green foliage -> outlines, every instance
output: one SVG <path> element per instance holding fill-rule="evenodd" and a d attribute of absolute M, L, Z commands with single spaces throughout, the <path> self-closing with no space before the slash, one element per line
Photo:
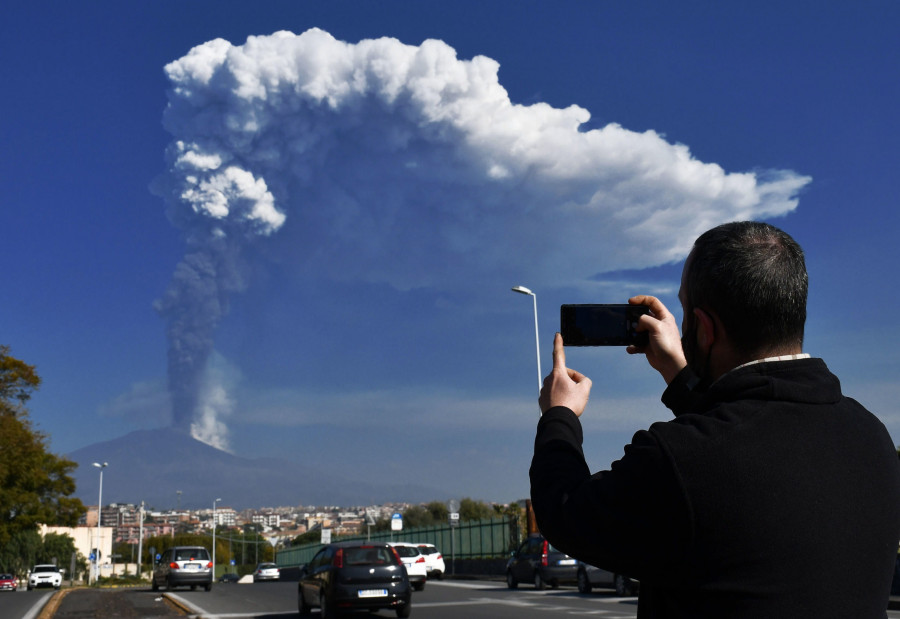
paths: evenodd
<path fill-rule="evenodd" d="M 476 501 L 470 498 L 463 498 L 460 502 L 460 521 L 479 520 L 493 517 L 495 513 L 492 507 L 480 501 Z"/>
<path fill-rule="evenodd" d="M 427 504 L 410 506 L 403 513 L 403 528 L 407 529 L 447 524 L 449 517 L 449 512 L 446 504 L 440 501 L 432 501 Z M 465 498 L 460 501 L 460 521 L 479 520 L 494 517 L 498 514 L 494 507 L 483 502 L 474 500 L 470 498 Z M 372 528 L 373 532 L 389 531 L 391 527 L 391 518 L 380 518 Z M 318 540 L 318 536 L 315 540 L 309 540 L 305 543 Z"/>
<path fill-rule="evenodd" d="M 19 405 L 24 404 L 30 397 L 32 392 L 38 388 L 41 381 L 34 367 L 10 356 L 8 346 L 0 346 L 0 411 L 6 412 L 5 407 L 16 406 L 13 401 L 17 401 Z"/>
<path fill-rule="evenodd" d="M 66 579 L 73 577 L 69 572 L 72 554 L 77 552 L 74 540 L 67 534 L 48 533 L 42 540 L 37 528 L 19 531 L 11 535 L 9 543 L 0 549 L 0 571 L 8 571 L 22 578 L 35 564 L 54 564 L 66 570 Z M 79 552 L 76 556 L 76 572 L 80 573 L 87 569 L 87 561 Z"/>
<path fill-rule="evenodd" d="M 47 436 L 33 428 L 24 404 L 41 382 L 32 366 L 10 356 L 8 347 L 0 345 L 0 548 L 5 548 L 17 533 L 34 529 L 39 524 L 75 526 L 86 509 L 80 500 L 70 497 L 75 491 L 75 481 L 70 475 L 78 465 L 74 462 L 47 452 Z"/>
<path fill-rule="evenodd" d="M 318 529 L 312 531 L 308 531 L 293 538 L 292 545 L 302 545 L 310 543 L 317 543 L 321 538 L 321 531 Z"/>

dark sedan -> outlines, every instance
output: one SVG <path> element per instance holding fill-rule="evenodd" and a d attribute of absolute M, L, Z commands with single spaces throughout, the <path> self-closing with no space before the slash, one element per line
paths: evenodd
<path fill-rule="evenodd" d="M 383 609 L 393 609 L 399 617 L 409 617 L 411 610 L 411 586 L 405 569 L 395 550 L 388 543 L 358 541 L 333 543 L 323 547 L 301 571 L 298 589 L 298 607 L 301 616 L 309 616 L 312 607 L 319 607 L 322 619 L 330 619 L 345 611 L 360 610 L 376 611 Z"/>
<path fill-rule="evenodd" d="M 548 585 L 554 588 L 558 587 L 561 583 L 576 583 L 578 567 L 575 559 L 553 547 L 547 540 L 540 535 L 533 535 L 524 541 L 510 559 L 507 565 L 506 574 L 508 587 L 512 589 L 517 588 L 520 582 L 531 582 L 537 590 L 543 589 Z"/>
<path fill-rule="evenodd" d="M 630 596 L 637 595 L 639 588 L 639 582 L 621 574 L 615 573 L 581 562 L 578 563 L 578 588 L 579 592 L 586 594 L 591 592 L 594 587 L 613 588 L 618 596 Z"/>

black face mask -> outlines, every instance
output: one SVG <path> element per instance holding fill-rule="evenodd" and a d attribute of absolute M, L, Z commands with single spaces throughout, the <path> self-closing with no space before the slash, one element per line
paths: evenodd
<path fill-rule="evenodd" d="M 700 381 L 694 390 L 705 390 L 711 383 L 711 375 L 709 366 L 710 356 L 710 351 L 707 351 L 706 355 L 702 356 L 696 343 L 696 339 L 697 330 L 695 317 L 692 315 L 690 320 L 686 320 L 687 324 L 683 332 L 681 340 L 684 353 L 688 366 Z"/>

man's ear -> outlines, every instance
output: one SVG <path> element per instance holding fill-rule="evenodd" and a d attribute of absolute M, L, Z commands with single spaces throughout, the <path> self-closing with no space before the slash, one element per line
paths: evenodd
<path fill-rule="evenodd" d="M 716 340 L 716 333 L 715 322 L 710 314 L 704 310 L 699 308 L 694 308 L 693 313 L 697 322 L 697 330 L 696 334 L 698 347 L 702 352 L 707 353 Z"/>

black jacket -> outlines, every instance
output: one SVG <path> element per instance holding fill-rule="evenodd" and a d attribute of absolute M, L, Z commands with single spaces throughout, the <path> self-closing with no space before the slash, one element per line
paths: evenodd
<path fill-rule="evenodd" d="M 591 475 L 583 457 L 581 423 L 571 410 L 561 407 L 548 410 L 539 421 L 530 475 L 532 500 L 540 531 L 558 548 L 586 562 L 641 580 L 638 617 L 793 619 L 804 618 L 883 619 L 900 538 L 900 469 L 897 452 L 883 424 L 855 401 L 842 396 L 839 382 L 819 358 L 750 365 L 725 375 L 700 396 L 684 389 L 680 375 L 662 398 L 677 416 L 635 434 L 623 457 L 608 470 Z"/>

